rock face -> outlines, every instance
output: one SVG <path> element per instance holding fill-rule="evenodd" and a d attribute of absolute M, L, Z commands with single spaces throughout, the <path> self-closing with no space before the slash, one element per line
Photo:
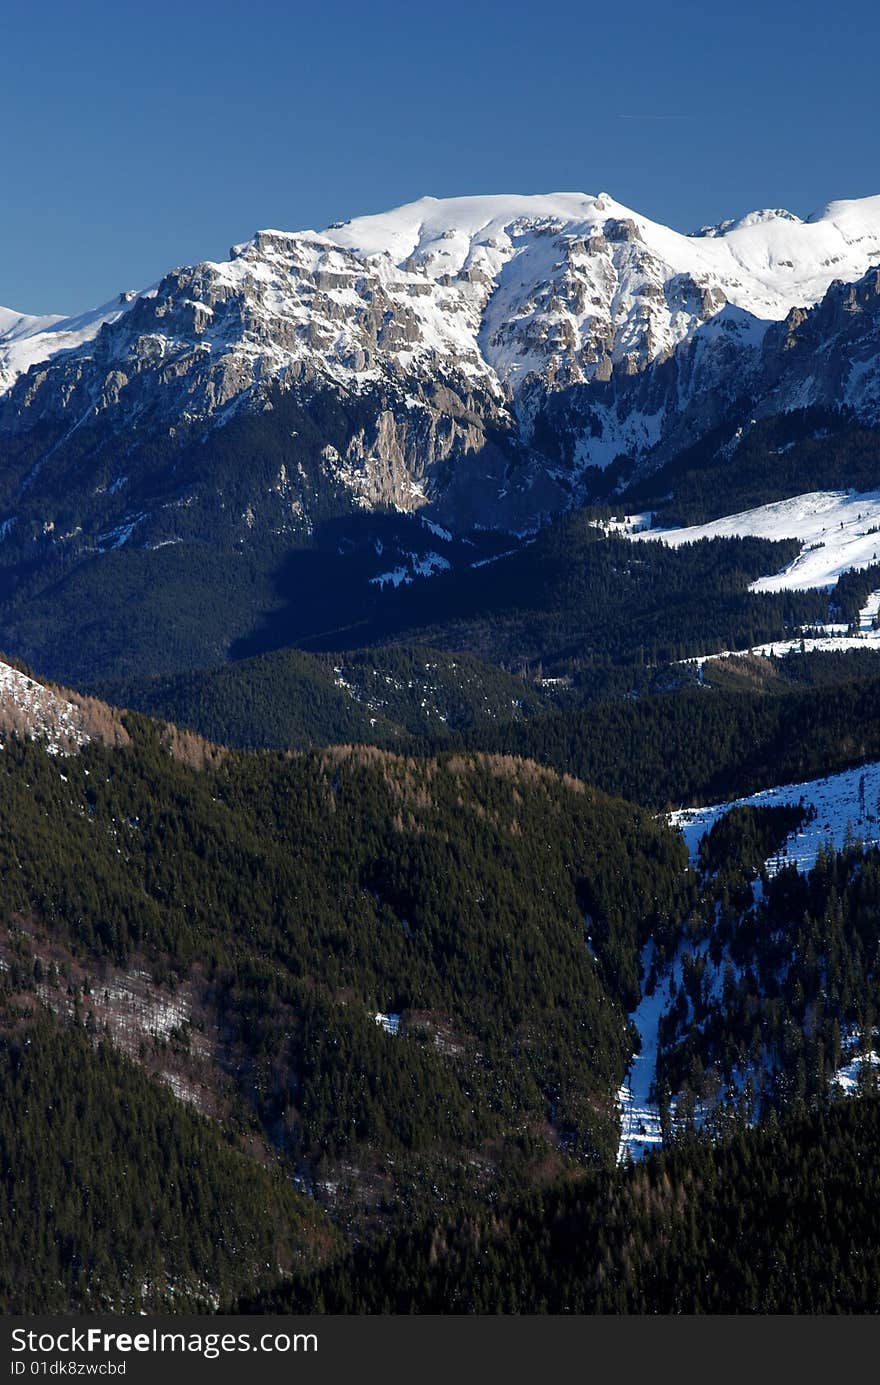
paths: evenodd
<path fill-rule="evenodd" d="M 387 507 L 428 511 L 452 527 L 532 527 L 556 510 L 595 493 L 597 473 L 621 455 L 642 467 L 655 466 L 708 431 L 747 395 L 751 412 L 843 403 L 873 422 L 880 412 L 875 266 L 880 260 L 880 197 L 832 205 L 808 223 L 783 211 L 760 212 L 687 238 L 630 211 L 606 195 L 560 194 L 543 197 L 431 198 L 317 233 L 262 231 L 227 260 L 172 271 L 156 286 L 73 320 L 0 315 L 0 533 L 97 548 L 168 543 L 188 537 L 192 503 L 243 540 L 263 531 L 306 535 L 322 516 Z"/>
<path fill-rule="evenodd" d="M 781 412 L 793 407 L 824 406 L 830 408 L 848 406 L 860 418 L 872 424 L 880 421 L 880 269 L 873 268 L 855 283 L 834 282 L 820 303 L 811 309 L 794 308 L 781 323 L 772 325 L 765 336 L 762 353 L 764 385 L 761 397 L 761 410 L 766 413 Z"/>

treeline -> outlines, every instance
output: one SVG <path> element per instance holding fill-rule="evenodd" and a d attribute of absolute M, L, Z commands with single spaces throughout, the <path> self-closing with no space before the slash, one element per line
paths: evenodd
<path fill-rule="evenodd" d="M 419 641 L 441 648 L 468 651 L 488 661 L 512 666 L 542 660 L 548 673 L 570 673 L 583 664 L 661 664 L 725 648 L 740 648 L 781 638 L 794 627 L 827 619 L 828 599 L 821 591 L 750 592 L 749 584 L 760 576 L 784 568 L 801 549 L 797 541 L 770 542 L 752 538 L 724 538 L 671 548 L 660 543 L 640 544 L 602 532 L 588 512 L 576 512 L 559 519 L 511 556 L 471 571 L 449 573 L 388 595 L 369 622 L 359 627 L 288 640 L 311 649 L 343 649 L 366 643 Z"/>
<path fill-rule="evenodd" d="M 705 686 L 731 691 L 754 692 L 758 691 L 775 692 L 839 685 L 864 678 L 880 678 L 880 649 L 867 645 L 863 648 L 851 648 L 836 650 L 806 651 L 796 647 L 784 655 L 772 656 L 745 654 L 734 657 L 712 660 L 703 665 L 702 678 Z"/>
<path fill-rule="evenodd" d="M 6 642 L 47 676 L 80 686 L 116 681 L 144 686 L 126 699 L 141 706 L 157 691 L 148 681 L 157 669 L 171 680 L 165 690 L 167 704 L 198 715 L 198 690 L 174 676 L 291 647 L 315 653 L 374 649 L 378 645 L 419 645 L 468 654 L 517 674 L 540 665 L 545 675 L 615 683 L 620 669 L 632 669 L 637 682 L 644 681 L 644 670 L 722 649 L 743 648 L 786 637 L 799 627 L 828 619 L 829 599 L 822 591 L 751 592 L 749 583 L 788 564 L 800 549 L 799 542 L 727 537 L 670 550 L 662 544 L 636 544 L 602 530 L 591 509 L 562 516 L 527 543 L 508 538 L 512 553 L 496 552 L 504 536 L 475 536 L 475 547 L 460 539 L 443 546 L 457 569 L 392 590 L 371 584 L 380 563 L 394 566 L 396 553 L 423 551 L 431 534 L 412 517 L 354 516 L 322 524 L 311 536 L 268 533 L 255 540 L 201 542 L 195 535 L 145 548 L 131 540 L 98 556 L 70 549 L 32 554 L 6 573 L 8 591 L 2 607 Z M 280 737 L 292 719 L 273 715 L 261 666 L 244 665 L 238 676 L 254 677 L 253 707 L 233 677 L 207 696 L 203 716 L 237 731 L 244 713 L 254 725 L 246 743 Z M 302 664 L 289 667 L 307 709 L 293 731 L 303 734 L 323 724 L 319 705 L 331 696 Z"/>
<path fill-rule="evenodd" d="M 194 672 L 145 679 L 140 673 L 145 648 L 120 650 L 117 666 L 137 676 L 88 683 L 99 696 L 177 721 L 226 744 L 300 747 L 351 740 L 395 745 L 403 735 L 436 736 L 531 715 L 551 696 L 567 702 L 641 696 L 686 683 L 692 674 L 677 661 L 727 648 L 743 648 L 790 636 L 792 630 L 829 617 L 829 598 L 822 592 L 753 593 L 747 589 L 754 578 L 785 565 L 800 548 L 794 540 L 775 545 L 759 539 L 724 539 L 672 549 L 603 535 L 591 510 L 565 516 L 516 553 L 474 569 L 449 573 L 366 599 L 367 578 L 361 573 L 355 623 L 347 624 L 344 611 L 354 612 L 345 590 L 356 558 L 316 549 L 289 556 L 288 603 L 250 644 L 295 645 Z M 317 597 L 303 603 L 302 584 L 312 588 L 318 572 Z M 562 681 L 548 687 L 535 685 L 547 677 Z M 204 631 L 193 647 L 204 648 Z"/>
<path fill-rule="evenodd" d="M 880 564 L 874 563 L 868 567 L 843 573 L 838 580 L 834 590 L 833 600 L 842 618 L 858 629 L 860 612 L 864 607 L 869 596 L 880 588 Z M 880 525 L 877 526 L 878 544 L 877 552 L 880 553 Z"/>
<path fill-rule="evenodd" d="M 880 1008 L 880 852 L 855 842 L 842 852 L 820 851 L 815 868 L 804 875 L 790 865 L 768 878 L 762 860 L 756 851 L 751 855 L 752 874 L 762 876 L 758 901 L 741 894 L 729 872 L 730 853 L 721 834 L 750 838 L 749 810 L 736 810 L 704 841 L 703 868 L 723 877 L 718 906 L 707 932 L 708 956 L 698 950 L 685 959 L 682 981 L 661 1024 L 658 1082 L 684 1111 L 683 1090 L 689 1103 L 714 1099 L 719 1090 L 731 1086 L 750 1119 L 823 1102 L 840 1069 L 852 1063 L 863 1085 L 873 1085 L 873 1051 Z M 866 811 L 877 821 L 878 806 L 865 804 Z"/>
<path fill-rule="evenodd" d="M 635 509 L 653 509 L 662 525 L 697 524 L 811 491 L 847 489 L 874 491 L 880 477 L 880 431 L 863 426 L 845 412 L 813 408 L 764 419 L 750 425 L 736 441 L 733 424 L 722 425 L 648 478 L 635 482 L 625 494 L 624 504 Z"/>
<path fill-rule="evenodd" d="M 323 454 L 334 441 L 344 453 L 348 440 L 375 423 L 377 400 L 366 393 L 351 396 L 294 386 L 271 390 L 272 409 L 229 419 L 223 428 L 180 427 L 173 438 L 148 415 L 127 431 L 124 464 L 106 426 L 87 422 L 59 448 L 55 426 L 37 426 L 18 438 L 4 438 L 0 486 L 0 518 L 16 516 L 0 552 L 0 602 L 5 642 L 43 674 L 78 687 L 107 678 L 146 678 L 158 671 L 169 674 L 217 665 L 227 659 L 295 643 L 302 637 L 362 623 L 383 605 L 384 595 L 369 579 L 410 556 L 441 548 L 450 560 L 466 563 L 500 550 L 498 539 L 483 532 L 446 543 L 414 517 L 392 511 L 365 514 Z M 33 471 L 34 485 L 21 484 Z"/>

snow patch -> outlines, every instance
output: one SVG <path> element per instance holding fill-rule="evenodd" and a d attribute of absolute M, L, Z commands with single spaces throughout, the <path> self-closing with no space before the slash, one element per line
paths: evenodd
<path fill-rule="evenodd" d="M 400 1014 L 376 1012 L 374 1019 L 375 1023 L 390 1035 L 397 1035 L 400 1021 Z"/>
<path fill-rule="evenodd" d="M 370 578 L 370 584 L 383 589 L 387 584 L 395 588 L 412 583 L 416 577 L 430 577 L 451 569 L 451 563 L 441 555 L 435 552 L 430 552 L 421 555 L 414 553 L 406 554 L 407 565 L 398 565 L 394 568 Z"/>
<path fill-rule="evenodd" d="M 452 542 L 453 536 L 451 532 L 433 521 L 422 515 L 421 520 L 422 525 L 428 529 L 435 536 L 446 542 Z"/>
<path fill-rule="evenodd" d="M 865 1079 L 864 1074 L 880 1068 L 880 1055 L 872 1048 L 867 1054 L 862 1053 L 850 1058 L 848 1062 L 840 1067 L 832 1079 L 832 1083 L 842 1089 L 847 1095 L 851 1095 L 859 1091 Z"/>
<path fill-rule="evenodd" d="M 640 1050 L 634 1054 L 623 1084 L 617 1094 L 621 1120 L 621 1131 L 618 1152 L 618 1163 L 629 1157 L 636 1160 L 663 1143 L 659 1110 L 651 1091 L 655 1082 L 659 1040 L 659 1024 L 667 1006 L 662 987 L 658 984 L 651 995 L 643 994 L 640 1004 L 630 1017 L 639 1033 Z M 649 941 L 642 954 L 642 976 L 647 977 L 650 973 L 654 947 Z"/>
<path fill-rule="evenodd" d="M 819 851 L 829 846 L 841 850 L 849 840 L 858 839 L 866 846 L 880 845 L 880 762 L 874 762 L 838 774 L 803 782 L 778 786 L 723 803 L 694 809 L 679 809 L 669 815 L 669 823 L 681 831 L 689 852 L 692 864 L 696 865 L 700 843 L 715 823 L 735 806 L 803 806 L 815 809 L 815 817 L 789 836 L 781 849 L 767 861 L 766 868 L 771 875 L 786 865 L 793 864 L 802 872 L 814 867 Z"/>
<path fill-rule="evenodd" d="M 81 747 L 91 739 L 85 729 L 82 713 L 77 706 L 34 679 L 5 663 L 0 662 L 0 713 L 6 713 L 5 719 L 31 739 L 44 740 L 49 753 L 55 755 L 62 754 L 72 746 Z"/>

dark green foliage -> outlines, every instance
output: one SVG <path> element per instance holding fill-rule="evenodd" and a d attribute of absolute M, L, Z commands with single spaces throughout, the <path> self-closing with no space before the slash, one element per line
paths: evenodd
<path fill-rule="evenodd" d="M 138 1312 L 144 1310 L 207 1311 L 215 1297 L 237 1292 L 313 1256 L 319 1239 L 331 1245 L 335 1236 L 318 1209 L 296 1193 L 278 1169 L 267 1168 L 229 1146 L 218 1129 L 194 1113 L 104 1042 L 91 1043 L 82 1028 L 59 1022 L 40 1007 L 16 1006 L 7 976 L 0 1017 L 0 1307 L 5 1313 Z"/>
<path fill-rule="evenodd" d="M 231 639 L 250 627 L 255 612 L 271 606 L 275 598 L 270 569 L 284 551 L 276 539 L 258 555 L 240 548 L 176 542 L 152 551 L 127 546 L 101 555 L 41 556 L 17 577 L 0 572 L 4 642 L 46 675 L 80 686 L 100 676 L 124 678 L 153 671 L 214 664 L 227 657 Z"/>
<path fill-rule="evenodd" d="M 758 1130 L 739 1129 L 716 1144 L 692 1140 L 614 1175 L 585 1177 L 488 1212 L 467 1207 L 380 1244 L 362 1247 L 314 1276 L 298 1277 L 238 1306 L 245 1311 L 353 1313 L 876 1313 L 880 1267 L 880 1159 L 880 1099 L 843 1100 L 832 1108 Z"/>
<path fill-rule="evenodd" d="M 35 537 L 18 561 L 0 571 L 4 643 L 46 675 L 76 684 L 179 673 L 288 646 L 318 651 L 365 649 L 380 644 L 424 644 L 448 651 L 463 651 L 515 671 L 607 676 L 609 670 L 660 664 L 722 648 L 746 647 L 785 636 L 793 627 L 827 618 L 828 599 L 819 592 L 752 593 L 749 582 L 790 562 L 800 545 L 752 539 L 714 540 L 675 550 L 603 535 L 591 510 L 569 514 L 540 532 L 533 542 L 480 534 L 445 546 L 458 569 L 391 590 L 378 588 L 370 579 L 399 552 L 425 548 L 438 541 L 413 517 L 378 515 L 327 521 L 312 533 L 250 535 L 247 528 L 235 542 L 221 526 L 210 545 L 193 534 L 149 548 L 139 536 L 101 555 L 74 546 L 46 550 L 47 539 Z M 497 557 L 502 540 L 515 552 Z"/>
<path fill-rule="evenodd" d="M 880 679 L 869 677 L 838 685 L 820 686 L 779 696 L 689 689 L 663 696 L 563 710 L 537 717 L 523 725 L 476 729 L 469 734 L 469 743 L 486 750 L 501 749 L 561 768 L 624 798 L 661 807 L 712 802 L 743 795 L 768 786 L 809 779 L 880 757 Z"/>
<path fill-rule="evenodd" d="M 131 490 L 115 499 L 116 461 L 85 428 L 53 455 L 3 546 L 3 639 L 47 673 L 101 685 L 106 695 L 242 748 L 360 744 L 308 755 L 209 753 L 132 715 L 130 746 L 59 759 L 11 739 L 0 756 L 0 916 L 6 960 L 0 1046 L 0 1308 L 150 1310 L 246 1300 L 257 1311 L 861 1311 L 877 1307 L 880 1112 L 873 1097 L 829 1107 L 832 1076 L 857 1041 L 869 1046 L 880 1006 L 880 854 L 823 854 L 810 877 L 761 870 L 800 819 L 799 809 L 734 810 L 704 840 L 698 888 L 681 843 L 652 813 L 670 803 L 703 802 L 880 758 L 880 681 L 873 653 L 709 664 L 702 687 L 687 657 L 777 640 L 836 611 L 853 622 L 879 571 L 845 575 L 833 593 L 751 593 L 750 582 L 789 563 L 800 545 L 738 538 L 672 550 L 604 534 L 596 509 L 565 515 L 527 544 L 502 535 L 439 540 L 459 570 L 384 592 L 371 577 L 435 539 L 415 516 L 361 515 L 320 459 L 325 444 L 355 433 L 376 401 L 308 398 L 293 390 L 272 409 L 201 438 L 161 439 L 147 423 L 131 437 Z M 813 414 L 755 425 L 722 462 L 725 429 L 632 492 L 671 520 L 700 520 L 822 485 L 876 485 L 877 434 Z M 660 1094 L 678 1096 L 681 1120 L 730 1081 L 741 1114 L 767 1122 L 749 1132 L 719 1103 L 711 1119 L 719 1143 L 687 1138 L 643 1167 L 615 1170 L 617 1088 L 632 1056 L 641 948 L 653 940 L 653 981 L 675 955 L 682 979 L 660 1033 Z M 122 1059 L 96 1018 L 93 984 L 135 974 L 160 998 L 185 993 L 211 1057 L 213 1124 L 186 1109 L 148 1075 L 164 1061 L 158 1042 Z M 319 1212 L 291 1192 L 295 1177 L 352 1233 L 355 1248 L 314 1269 L 333 1237 Z M 18 443 L 0 490 L 47 452 L 37 436 Z M 703 983 L 708 951 L 730 963 L 723 988 Z M 299 519 L 287 467 L 308 494 L 312 527 Z M 145 517 L 118 548 L 114 524 L 143 505 Z M 198 773 L 170 756 L 168 744 L 208 765 Z M 47 987 L 38 950 L 61 961 Z"/>
<path fill-rule="evenodd" d="M 751 593 L 747 586 L 760 575 L 783 568 L 801 548 L 794 540 L 774 544 L 760 539 L 718 539 L 672 549 L 660 544 L 639 544 L 602 533 L 590 511 L 570 513 L 541 531 L 535 540 L 510 556 L 474 570 L 449 573 L 389 594 L 364 626 L 290 640 L 313 649 L 348 648 L 381 640 L 423 641 L 444 649 L 467 650 L 485 659 L 517 667 L 542 661 L 547 672 L 566 672 L 587 665 L 662 663 L 723 648 L 746 647 L 782 636 L 790 627 L 826 618 L 828 599 L 819 592 Z"/>
<path fill-rule="evenodd" d="M 873 492 L 880 482 L 880 432 L 860 425 L 844 412 L 811 409 L 761 420 L 747 428 L 739 441 L 734 426 L 725 424 L 646 479 L 633 484 L 626 494 L 625 505 L 634 509 L 652 508 L 663 525 L 696 524 L 811 491 L 845 489 Z"/>
<path fill-rule="evenodd" d="M 334 666 L 366 711 L 386 717 L 414 736 L 443 736 L 446 731 L 467 733 L 471 727 L 499 722 L 524 720 L 546 707 L 546 700 L 531 683 L 466 653 L 450 653 L 422 645 L 410 646 L 395 645 L 321 658 L 325 666 Z"/>
<path fill-rule="evenodd" d="M 825 1100 L 830 1084 L 843 1062 L 870 1050 L 880 1005 L 880 852 L 854 846 L 840 853 L 821 851 L 815 869 L 805 876 L 790 867 L 763 881 L 760 902 L 743 910 L 722 906 L 712 927 L 710 946 L 727 972 L 722 994 L 706 990 L 698 974 L 686 979 L 661 1028 L 662 1047 L 657 1076 L 675 1093 L 685 1084 L 695 1096 L 733 1080 L 736 1073 L 749 1073 L 749 1114 L 766 1114 L 772 1107 L 780 1112 Z M 708 868 L 721 853 L 724 842 L 719 834 L 707 849 L 704 863 Z M 742 822 L 737 810 L 737 820 L 728 827 L 724 818 L 715 831 L 736 838 Z M 743 856 L 757 856 L 746 838 L 740 849 Z M 863 1079 L 871 1084 L 869 1065 Z"/>
<path fill-rule="evenodd" d="M 851 570 L 841 575 L 832 594 L 832 602 L 840 614 L 840 619 L 848 622 L 858 630 L 859 624 L 859 615 L 866 602 L 869 595 L 880 587 L 880 564 L 875 563 L 870 566 L 859 570 Z M 878 552 L 880 552 L 880 527 L 878 527 Z"/>
<path fill-rule="evenodd" d="M 748 806 L 734 807 L 715 823 L 699 844 L 699 865 L 702 872 L 717 875 L 723 872 L 739 873 L 758 872 L 764 864 L 803 823 L 808 815 L 804 808 L 793 805 L 756 807 Z"/>
<path fill-rule="evenodd" d="M 93 689 L 99 697 L 194 730 L 221 744 L 239 747 L 258 746 L 298 749 L 337 743 L 385 743 L 400 739 L 400 731 L 384 717 L 374 718 L 336 682 L 332 670 L 317 657 L 298 650 L 284 650 L 202 671 L 96 684 Z"/>
<path fill-rule="evenodd" d="M 339 743 L 402 744 L 412 736 L 442 736 L 448 731 L 464 731 L 481 722 L 520 719 L 546 705 L 529 683 L 466 654 L 453 655 L 425 647 L 389 647 L 346 654 L 317 656 L 298 650 L 283 650 L 199 672 L 134 681 L 98 684 L 92 691 L 112 703 L 133 708 L 192 729 L 224 745 L 303 749 Z"/>
<path fill-rule="evenodd" d="M 880 652 L 875 646 L 862 649 L 854 649 L 805 652 L 795 649 L 785 655 L 771 657 L 747 655 L 709 661 L 703 667 L 703 683 L 708 686 L 730 691 L 753 692 L 757 691 L 780 692 L 817 687 L 838 686 L 863 678 L 880 679 Z"/>
<path fill-rule="evenodd" d="M 142 955 L 159 976 L 205 975 L 204 1003 L 222 1032 L 228 1068 L 268 1134 L 294 1157 L 315 1161 L 358 1149 L 422 1151 L 421 1158 L 529 1130 L 580 1158 L 605 1158 L 615 1146 L 616 1120 L 611 1099 L 632 1047 L 624 1014 L 638 996 L 637 954 L 647 934 L 672 927 L 687 904 L 681 842 L 647 814 L 530 765 L 475 757 L 412 761 L 370 749 L 304 757 L 227 755 L 216 768 L 197 773 L 172 760 L 153 726 L 131 718 L 132 745 L 121 752 L 91 746 L 62 766 L 36 746 L 11 742 L 0 758 L 0 882 L 4 913 L 35 918 L 65 945 L 123 967 Z M 400 1034 L 393 1039 L 373 1022 L 376 1012 L 401 1014 Z M 586 914 L 597 958 L 584 944 Z"/>

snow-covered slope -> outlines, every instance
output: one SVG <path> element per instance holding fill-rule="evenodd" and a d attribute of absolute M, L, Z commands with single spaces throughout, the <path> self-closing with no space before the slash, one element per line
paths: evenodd
<path fill-rule="evenodd" d="M 579 339 L 604 307 L 619 330 L 621 354 L 642 336 L 651 355 L 661 354 L 688 332 L 688 313 L 672 302 L 651 301 L 652 282 L 688 275 L 699 285 L 722 290 L 724 297 L 713 304 L 717 312 L 725 301 L 763 321 L 783 318 L 792 307 L 816 304 L 834 280 L 855 281 L 880 259 L 880 197 L 830 203 L 821 213 L 805 222 L 785 211 L 751 213 L 715 235 L 684 236 L 625 207 L 605 193 L 595 197 L 577 193 L 540 196 L 497 196 L 444 199 L 425 198 L 384 214 L 356 219 L 326 232 L 328 238 L 364 257 L 385 256 L 401 267 L 412 267 L 436 282 L 446 277 L 485 276 L 503 289 L 484 325 L 489 358 L 496 356 L 494 336 L 502 325 L 537 313 L 549 321 L 566 322 Z M 500 374 L 513 369 L 521 376 L 524 363 L 515 352 L 509 356 L 498 350 Z M 550 288 L 542 304 L 533 299 L 537 287 Z M 621 292 L 608 295 L 612 280 Z"/>
<path fill-rule="evenodd" d="M 31 316 L 0 307 L 0 394 L 9 389 L 18 377 L 34 366 L 48 360 L 59 352 L 79 347 L 91 343 L 104 324 L 116 321 L 139 296 L 134 293 L 125 293 L 99 308 L 69 317 L 58 315 Z"/>
<path fill-rule="evenodd" d="M 704 524 L 669 530 L 645 528 L 645 516 L 634 516 L 617 530 L 637 542 L 659 541 L 673 547 L 718 537 L 751 536 L 775 540 L 794 538 L 802 541 L 803 547 L 799 555 L 783 570 L 758 579 L 751 587 L 757 591 L 802 590 L 833 586 L 841 574 L 852 569 L 860 569 L 880 561 L 880 491 L 866 493 L 848 492 L 812 492 Z"/>
<path fill-rule="evenodd" d="M 533 375 L 568 380 L 606 379 L 615 366 L 631 373 L 666 355 L 700 326 L 719 315 L 724 334 L 757 341 L 765 324 L 819 301 L 834 280 L 855 281 L 880 259 L 880 197 L 833 203 L 806 223 L 780 210 L 746 216 L 715 235 L 684 236 L 632 211 L 609 197 L 573 194 L 421 199 L 385 214 L 359 218 L 320 233 L 264 231 L 234 249 L 228 262 L 204 264 L 169 275 L 159 286 L 155 317 L 169 321 L 153 335 L 153 350 L 168 358 L 183 336 L 215 355 L 231 352 L 263 360 L 263 373 L 276 373 L 297 360 L 319 358 L 328 372 L 353 383 L 382 373 L 392 360 L 404 371 L 437 358 L 514 393 Z M 115 322 L 134 297 L 123 298 L 76 319 L 26 319 L 11 313 L 11 334 L 0 328 L 5 380 L 61 349 L 91 342 L 102 324 Z M 234 313 L 216 311 L 231 299 L 242 304 Z M 380 319 L 366 309 L 379 305 Z"/>
<path fill-rule="evenodd" d="M 648 942 L 642 957 L 642 999 L 630 1017 L 639 1034 L 640 1048 L 633 1058 L 618 1096 L 621 1125 L 618 1160 L 639 1159 L 664 1142 L 656 1087 L 662 1048 L 669 1055 L 672 1035 L 676 1044 L 726 1027 L 730 1018 L 726 1011 L 726 986 L 739 984 L 744 974 L 743 952 L 723 936 L 708 935 L 696 941 L 685 931 L 671 956 L 655 965 L 654 943 Z M 815 813 L 765 864 L 770 877 L 792 863 L 800 873 L 814 868 L 819 851 L 829 846 L 839 850 L 849 842 L 867 847 L 880 846 L 880 764 L 874 763 L 826 778 L 782 786 L 736 800 L 699 809 L 681 810 L 670 815 L 671 824 L 681 829 L 696 867 L 699 843 L 714 824 L 734 806 L 802 805 Z M 718 1106 L 744 1111 L 746 1094 L 750 1103 L 779 1061 L 766 1047 L 728 1068 L 713 1062 L 717 1084 L 693 1107 L 696 1126 L 702 1126 Z M 856 1026 L 842 1026 L 843 1065 L 827 1079 L 849 1093 L 858 1088 L 860 1069 L 880 1062 Z M 699 968 L 700 1017 L 694 1012 L 694 993 L 686 978 Z M 753 881 L 744 913 L 762 898 L 762 881 Z M 669 1127 L 678 1128 L 680 1113 L 675 1095 L 669 1102 Z"/>
<path fill-rule="evenodd" d="M 34 334 L 44 330 L 60 320 L 58 315 L 35 316 L 21 313 L 14 310 L 0 306 L 0 342 L 6 344 L 25 336 Z"/>
<path fill-rule="evenodd" d="M 9 732 L 44 741 L 49 751 L 54 754 L 86 744 L 91 738 L 82 706 L 75 704 L 45 685 L 0 660 L 0 746 Z"/>
<path fill-rule="evenodd" d="M 818 851 L 830 843 L 837 850 L 841 849 L 849 838 L 860 838 L 865 845 L 880 845 L 880 763 L 870 763 L 858 768 L 815 780 L 779 786 L 728 802 L 697 809 L 681 809 L 670 815 L 670 823 L 681 830 L 692 857 L 696 859 L 699 843 L 715 823 L 732 808 L 738 806 L 778 806 L 802 804 L 815 810 L 815 817 L 790 836 L 782 849 L 767 862 L 767 869 L 772 874 L 784 864 L 795 864 L 800 871 L 814 867 Z"/>
<path fill-rule="evenodd" d="M 795 653 L 835 653 L 859 651 L 880 652 L 880 627 L 876 623 L 880 615 L 880 590 L 870 593 L 853 626 L 845 621 L 819 623 L 804 626 L 792 637 L 755 645 L 748 649 L 726 650 L 710 654 L 685 658 L 679 662 L 703 670 L 706 664 L 717 660 L 754 658 L 779 659 Z"/>
<path fill-rule="evenodd" d="M 50 353 L 44 349 L 43 344 L 52 328 L 63 319 L 58 315 L 48 315 L 38 316 L 22 313 L 0 306 L 0 394 L 11 386 L 17 377 L 36 361 L 42 360 Z"/>
<path fill-rule="evenodd" d="M 639 1034 L 639 1051 L 634 1053 L 622 1085 L 617 1094 L 621 1124 L 617 1162 L 623 1162 L 627 1157 L 637 1160 L 663 1144 L 663 1137 L 659 1108 L 653 1097 L 653 1089 L 656 1079 L 660 1021 L 667 1007 L 667 997 L 663 988 L 655 986 L 650 995 L 644 992 L 637 1008 L 630 1017 Z M 641 960 L 641 972 L 643 980 L 650 974 L 654 945 L 650 940 L 644 948 Z"/>

